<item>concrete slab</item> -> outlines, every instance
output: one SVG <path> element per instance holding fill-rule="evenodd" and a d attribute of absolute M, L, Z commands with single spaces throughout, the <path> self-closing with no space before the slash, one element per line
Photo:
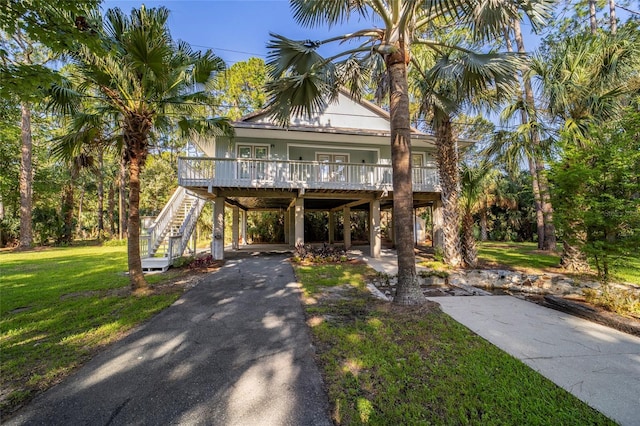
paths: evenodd
<path fill-rule="evenodd" d="M 640 425 L 640 338 L 511 296 L 461 296 L 429 298 L 440 304 L 444 312 L 490 342 L 519 359 L 580 399 L 622 425 Z"/>

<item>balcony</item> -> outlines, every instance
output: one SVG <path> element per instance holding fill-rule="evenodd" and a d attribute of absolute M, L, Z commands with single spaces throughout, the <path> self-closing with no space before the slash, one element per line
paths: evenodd
<path fill-rule="evenodd" d="M 392 192 L 392 165 L 356 163 L 332 163 L 312 161 L 213 158 L 203 157 L 181 157 L 178 161 L 178 185 L 189 188 L 207 188 L 210 192 L 213 187 L 244 188 L 262 188 L 351 191 L 375 191 Z M 437 169 L 432 167 L 413 167 L 412 171 L 414 192 L 440 192 L 440 187 Z"/>

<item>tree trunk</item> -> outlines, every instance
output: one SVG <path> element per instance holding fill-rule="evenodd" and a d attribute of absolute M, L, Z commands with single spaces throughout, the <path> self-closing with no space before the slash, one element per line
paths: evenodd
<path fill-rule="evenodd" d="M 128 226 L 128 267 L 131 287 L 133 291 L 143 289 L 148 287 L 142 269 L 140 251 L 140 217 L 139 212 L 140 190 L 140 175 L 144 158 L 144 154 L 138 152 L 129 159 L 129 203 Z"/>
<path fill-rule="evenodd" d="M 610 18 L 610 26 L 611 34 L 616 36 L 617 30 L 616 7 L 616 5 L 615 0 L 609 0 Z"/>
<path fill-rule="evenodd" d="M 455 145 L 451 121 L 449 117 L 445 117 L 435 125 L 436 138 L 437 158 L 440 180 L 442 191 L 443 215 L 444 255 L 444 261 L 448 264 L 454 267 L 462 266 L 463 262 L 461 251 L 460 231 L 459 202 L 459 183 L 458 154 Z"/>
<path fill-rule="evenodd" d="M 589 0 L 589 9 L 590 27 L 590 31 L 592 35 L 595 35 L 597 31 L 596 7 L 596 0 Z"/>
<path fill-rule="evenodd" d="M 32 222 L 32 201 L 33 181 L 32 158 L 32 148 L 31 117 L 30 105 L 25 102 L 21 102 L 21 162 L 19 183 L 20 193 L 20 224 L 19 249 L 30 249 L 33 243 Z"/>
<path fill-rule="evenodd" d="M 101 148 L 98 148 L 98 165 L 99 169 L 98 173 L 97 194 L 98 195 L 97 214 L 98 238 L 102 238 L 102 236 L 104 229 L 104 166 L 103 153 Z"/>
<path fill-rule="evenodd" d="M 2 194 L 0 194 L 0 248 L 4 248 L 5 244 L 5 238 L 3 230 L 4 228 L 3 222 L 5 218 L 5 210 L 3 201 Z"/>
<path fill-rule="evenodd" d="M 119 221 L 119 239 L 121 240 L 125 238 L 127 234 L 127 217 L 126 210 L 127 212 L 126 193 L 126 163 L 124 158 L 123 158 L 120 165 L 119 186 L 119 203 L 118 207 Z"/>
<path fill-rule="evenodd" d="M 128 264 L 131 287 L 133 292 L 148 288 L 142 269 L 140 251 L 140 216 L 139 212 L 140 194 L 140 177 L 148 152 L 147 139 L 152 123 L 150 114 L 146 115 L 135 112 L 125 117 L 125 125 L 124 138 L 126 150 L 125 157 L 129 165 L 129 192 L 128 237 Z"/>
<path fill-rule="evenodd" d="M 480 214 L 480 229 L 481 241 L 487 241 L 488 239 L 488 218 L 487 207 L 486 205 L 481 209 Z"/>
<path fill-rule="evenodd" d="M 60 237 L 60 242 L 69 243 L 72 241 L 73 218 L 74 206 L 74 183 L 72 179 L 64 188 L 63 199 L 61 208 L 61 212 L 63 219 L 63 231 Z"/>
<path fill-rule="evenodd" d="M 414 242 L 413 213 L 413 195 L 411 165 L 411 149 L 407 69 L 408 53 L 400 43 L 398 51 L 385 57 L 390 87 L 391 154 L 392 158 L 393 186 L 393 222 L 398 264 L 398 283 L 394 302 L 403 305 L 413 305 L 423 303 L 425 299 L 416 277 Z"/>
<path fill-rule="evenodd" d="M 116 231 L 115 226 L 115 194 L 114 183 L 113 180 L 109 186 L 108 197 L 107 218 L 109 222 L 109 227 L 112 238 L 114 236 Z"/>
<path fill-rule="evenodd" d="M 462 236 L 463 240 L 462 245 L 462 253 L 464 262 L 467 267 L 477 267 L 477 253 L 476 242 L 473 231 L 474 225 L 473 216 L 470 211 L 465 211 L 462 222 Z"/>
<path fill-rule="evenodd" d="M 563 240 L 563 252 L 561 256 L 561 267 L 570 272 L 584 273 L 591 270 L 586 257 L 579 244 L 570 244 L 567 240 Z"/>
<path fill-rule="evenodd" d="M 540 135 L 537 129 L 530 130 L 530 138 L 532 146 L 533 162 L 535 166 L 535 173 L 538 183 L 540 200 L 543 217 L 544 226 L 544 230 L 543 234 L 538 233 L 539 245 L 540 248 L 540 235 L 544 235 L 542 247 L 543 250 L 556 251 L 556 246 L 555 227 L 553 223 L 553 210 L 550 198 L 549 189 L 541 148 Z M 527 109 L 528 122 L 531 122 L 536 116 L 536 109 L 531 80 L 523 76 L 523 83 L 525 91 L 525 102 Z M 526 52 L 520 26 L 520 22 L 514 19 L 513 24 L 514 34 L 519 53 L 525 54 Z"/>
<path fill-rule="evenodd" d="M 536 214 L 536 218 L 538 242 L 538 249 L 543 251 L 544 245 L 544 217 L 537 175 L 534 162 L 530 154 L 527 153 L 528 170 L 532 179 L 532 190 L 534 197 L 534 206 Z M 522 125 L 528 123 L 528 117 L 526 109 L 524 107 L 520 109 L 521 121 Z M 513 52 L 513 48 L 509 37 L 509 33 L 507 29 L 505 29 L 505 39 L 508 52 Z M 512 27 L 515 33 L 516 24 L 515 21 Z M 523 80 L 522 76 L 518 76 L 518 80 Z"/>
<path fill-rule="evenodd" d="M 554 252 L 557 250 L 557 242 L 555 232 L 555 226 L 553 222 L 553 209 L 550 198 L 550 191 L 548 181 L 542 160 L 540 160 L 536 166 L 541 199 L 542 201 L 542 208 L 544 216 L 544 241 L 543 250 Z"/>
<path fill-rule="evenodd" d="M 528 161 L 529 172 L 532 178 L 532 187 L 534 198 L 534 203 L 536 214 L 536 219 L 538 242 L 537 246 L 539 250 L 544 250 L 545 233 L 544 214 L 542 207 L 542 203 L 539 184 L 535 165 L 533 159 L 529 156 Z"/>
<path fill-rule="evenodd" d="M 76 227 L 76 238 L 85 238 L 82 234 L 82 215 L 84 199 L 85 191 L 84 186 L 80 191 L 80 195 L 78 209 L 78 216 Z"/>

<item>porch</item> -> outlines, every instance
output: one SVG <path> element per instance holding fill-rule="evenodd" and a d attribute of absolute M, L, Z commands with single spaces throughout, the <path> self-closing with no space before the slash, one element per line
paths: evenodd
<path fill-rule="evenodd" d="M 181 157 L 178 161 L 178 177 L 179 185 L 195 190 L 205 188 L 211 194 L 213 187 L 240 188 L 265 188 L 299 190 L 377 191 L 383 193 L 392 192 L 392 165 L 378 164 L 307 161 L 241 158 Z M 432 193 L 441 192 L 437 168 L 422 166 L 412 168 L 413 188 L 415 192 Z"/>

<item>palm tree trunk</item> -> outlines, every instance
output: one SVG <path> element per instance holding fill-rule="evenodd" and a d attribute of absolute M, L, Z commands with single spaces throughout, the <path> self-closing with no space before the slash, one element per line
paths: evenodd
<path fill-rule="evenodd" d="M 115 194 L 114 183 L 113 180 L 109 186 L 109 189 L 107 199 L 108 199 L 107 204 L 107 220 L 108 218 L 110 232 L 112 237 L 115 235 L 116 228 L 115 227 L 115 216 L 114 218 L 115 210 Z"/>
<path fill-rule="evenodd" d="M 0 248 L 4 248 L 5 244 L 4 239 L 4 234 L 3 229 L 4 229 L 2 221 L 3 222 L 5 218 L 5 211 L 4 204 L 2 196 L 2 194 L 0 194 Z"/>
<path fill-rule="evenodd" d="M 437 122 L 435 130 L 436 136 L 437 159 L 442 192 L 443 213 L 444 259 L 446 263 L 454 267 L 462 266 L 463 262 L 461 251 L 461 244 L 459 232 L 460 228 L 459 205 L 459 183 L 458 154 L 455 145 L 453 134 L 452 124 L 448 116 Z"/>
<path fill-rule="evenodd" d="M 592 35 L 595 35 L 597 31 L 596 7 L 596 0 L 589 0 L 589 9 L 590 27 L 590 31 Z"/>
<path fill-rule="evenodd" d="M 19 249 L 27 249 L 31 247 L 33 243 L 32 220 L 32 204 L 33 182 L 32 157 L 32 149 L 31 116 L 30 105 L 25 102 L 21 102 L 21 162 L 19 183 L 20 193 L 20 222 Z"/>
<path fill-rule="evenodd" d="M 98 234 L 98 238 L 101 238 L 104 230 L 104 167 L 103 152 L 99 147 L 98 152 L 98 165 L 99 169 L 98 174 L 97 190 L 98 194 L 97 216 Z"/>
<path fill-rule="evenodd" d="M 585 254 L 581 249 L 582 244 L 578 243 L 570 243 L 565 239 L 563 242 L 563 251 L 561 257 L 561 267 L 570 272 L 575 272 L 582 273 L 591 271 Z M 577 235 L 577 240 L 587 240 L 583 235 Z"/>
<path fill-rule="evenodd" d="M 126 163 L 124 158 L 123 158 L 120 165 L 119 186 L 119 203 L 118 208 L 119 212 L 119 238 L 120 240 L 124 239 L 127 234 L 127 217 L 126 213 L 127 209 L 126 200 Z"/>
<path fill-rule="evenodd" d="M 129 203 L 128 226 L 128 265 L 131 287 L 133 291 L 143 289 L 148 287 L 142 271 L 140 251 L 140 217 L 139 212 L 140 190 L 140 174 L 144 158 L 140 153 L 133 154 L 129 161 Z"/>
<path fill-rule="evenodd" d="M 487 211 L 488 209 L 486 205 L 483 207 L 479 213 L 480 213 L 480 231 L 481 241 L 487 241 L 488 239 L 488 213 Z"/>
<path fill-rule="evenodd" d="M 76 228 L 76 238 L 83 238 L 82 231 L 82 215 L 84 199 L 85 191 L 84 187 L 82 187 L 80 191 L 80 195 L 78 208 L 78 212 Z"/>
<path fill-rule="evenodd" d="M 611 33 L 612 35 L 616 35 L 617 31 L 617 27 L 616 8 L 616 4 L 615 0 L 609 0 L 610 18 L 610 27 Z"/>
<path fill-rule="evenodd" d="M 466 266 L 471 267 L 477 267 L 477 252 L 475 236 L 473 232 L 474 224 L 473 216 L 470 211 L 465 211 L 462 222 L 462 236 L 463 240 L 462 244 L 463 250 L 463 259 Z"/>
<path fill-rule="evenodd" d="M 546 173 L 541 148 L 540 135 L 538 129 L 532 129 L 530 133 L 530 138 L 532 146 L 532 151 L 539 191 L 544 224 L 544 230 L 543 234 L 537 234 L 540 241 L 540 235 L 544 235 L 542 250 L 556 251 L 556 246 L 555 227 L 553 223 L 553 210 L 550 198 L 548 181 L 546 177 Z M 528 121 L 535 117 L 536 113 L 536 109 L 531 80 L 523 77 L 523 83 L 525 91 L 525 102 L 527 109 Z M 520 26 L 519 20 L 514 20 L 513 23 L 514 34 L 519 53 L 525 54 L 526 52 Z"/>
<path fill-rule="evenodd" d="M 545 233 L 544 218 L 544 213 L 542 207 L 542 202 L 537 174 L 533 159 L 529 157 L 528 160 L 529 172 L 532 178 L 532 187 L 534 198 L 534 202 L 536 214 L 536 219 L 538 242 L 537 246 L 539 250 L 544 250 Z"/>
<path fill-rule="evenodd" d="M 73 237 L 72 235 L 73 231 L 73 217 L 75 200 L 74 199 L 74 181 L 71 180 L 65 185 L 64 190 L 61 211 L 63 219 L 63 231 L 60 237 L 60 242 L 69 243 L 72 241 Z"/>
<path fill-rule="evenodd" d="M 534 162 L 530 155 L 527 155 L 529 173 L 532 178 L 532 190 L 534 197 L 534 205 L 536 214 L 536 218 L 538 242 L 538 249 L 543 251 L 544 245 L 544 214 L 542 208 L 542 203 L 536 170 Z M 513 52 L 513 48 L 511 42 L 508 29 L 505 29 L 505 39 L 508 52 Z M 521 121 L 522 124 L 526 124 L 528 121 L 527 111 L 523 108 L 520 109 Z M 516 24 L 515 21 L 512 27 L 515 33 Z M 520 75 L 517 79 L 521 80 Z"/>
<path fill-rule="evenodd" d="M 391 148 L 393 179 L 393 220 L 398 262 L 398 282 L 394 302 L 403 305 L 413 305 L 423 303 L 425 299 L 416 277 L 414 242 L 413 213 L 413 195 L 411 165 L 410 161 L 411 153 L 409 106 L 407 73 L 406 62 L 408 54 L 401 45 L 397 52 L 385 57 L 390 87 Z"/>

